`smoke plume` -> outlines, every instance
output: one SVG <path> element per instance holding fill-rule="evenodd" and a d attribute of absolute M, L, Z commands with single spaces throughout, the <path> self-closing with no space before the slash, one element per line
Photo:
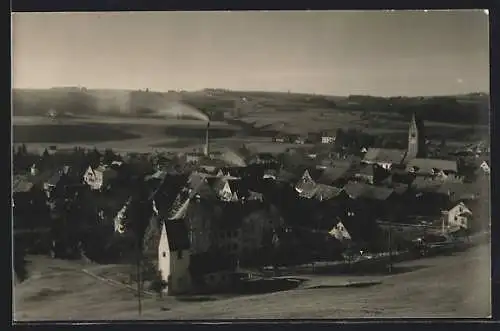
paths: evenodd
<path fill-rule="evenodd" d="M 168 117 L 188 117 L 199 120 L 209 122 L 209 117 L 205 113 L 198 109 L 189 105 L 183 103 L 177 102 L 173 102 L 168 105 L 163 107 L 158 110 L 157 115 Z"/>
<path fill-rule="evenodd" d="M 235 152 L 235 151 L 228 149 L 222 153 L 222 160 L 232 165 L 240 167 L 244 167 L 248 165 L 247 164 L 244 158 L 240 155 Z"/>

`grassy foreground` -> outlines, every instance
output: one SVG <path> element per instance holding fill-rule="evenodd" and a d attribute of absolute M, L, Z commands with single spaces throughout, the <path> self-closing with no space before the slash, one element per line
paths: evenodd
<path fill-rule="evenodd" d="M 487 317 L 491 314 L 490 247 L 485 244 L 460 253 L 406 262 L 398 264 L 393 275 L 350 276 L 346 275 L 300 275 L 307 280 L 303 285 L 294 290 L 255 295 L 225 297 L 215 296 L 207 300 L 181 300 L 171 297 L 160 299 L 149 296 L 143 298 L 143 315 L 139 316 L 137 310 L 137 300 L 133 292 L 129 289 L 112 285 L 89 275 L 83 269 L 95 274 L 118 267 L 89 265 L 83 263 L 52 260 L 44 257 L 29 257 L 30 279 L 14 286 L 13 307 L 15 321 L 42 320 L 89 320 L 152 319 L 174 320 L 183 319 L 227 319 L 250 318 L 290 319 L 299 318 L 357 318 L 376 317 L 391 318 L 395 317 L 428 318 L 450 317 L 473 318 Z M 366 287 L 344 287 L 338 285 L 361 281 L 373 281 L 374 285 Z"/>

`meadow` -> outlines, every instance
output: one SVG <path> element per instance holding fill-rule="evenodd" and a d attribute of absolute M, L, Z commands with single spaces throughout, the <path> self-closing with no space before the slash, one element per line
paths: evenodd
<path fill-rule="evenodd" d="M 225 119 L 210 122 L 210 137 L 215 148 L 247 143 L 263 151 L 280 151 L 289 147 L 272 143 L 272 137 L 278 132 L 293 134 L 302 134 L 327 131 L 335 133 L 339 129 L 354 129 L 374 135 L 382 135 L 393 141 L 405 144 L 410 117 L 400 112 L 379 111 L 370 109 L 347 109 L 341 105 L 341 97 L 327 97 L 282 93 L 217 91 L 213 92 L 167 92 L 165 98 L 180 100 L 206 114 L 224 113 Z M 198 148 L 204 142 L 206 121 L 198 119 L 181 119 L 170 117 L 138 116 L 132 108 L 114 112 L 110 96 L 118 93 L 122 102 L 127 93 L 117 91 L 87 91 L 82 95 L 94 101 L 86 106 L 99 105 L 96 109 L 81 108 L 76 110 L 62 97 L 64 90 L 55 90 L 44 93 L 33 91 L 25 92 L 29 102 L 22 102 L 22 111 L 14 112 L 13 143 L 27 143 L 29 147 L 40 149 L 48 145 L 58 145 L 61 149 L 76 144 L 92 147 L 144 152 L 159 148 L 171 151 Z M 435 122 L 424 118 L 427 139 L 440 141 L 444 139 L 450 144 L 464 144 L 483 139 L 489 135 L 488 126 L 468 122 L 458 123 L 451 117 L 450 121 Z M 37 95 L 43 105 L 50 104 L 50 98 L 59 100 L 52 103 L 60 106 L 61 113 L 68 112 L 78 117 L 64 117 L 53 119 L 41 115 L 35 106 Z M 134 107 L 145 107 L 162 105 L 162 93 L 128 92 L 134 96 Z M 18 91 L 17 98 L 22 100 L 22 91 Z M 27 111 L 28 106 L 35 107 L 33 111 Z"/>

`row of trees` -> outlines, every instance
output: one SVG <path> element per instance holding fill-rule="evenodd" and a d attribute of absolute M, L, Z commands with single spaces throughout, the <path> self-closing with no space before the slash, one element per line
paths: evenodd
<path fill-rule="evenodd" d="M 337 108 L 367 112 L 377 112 L 396 113 L 409 118 L 414 111 L 423 118 L 430 121 L 452 123 L 458 123 L 469 124 L 473 123 L 482 124 L 489 124 L 489 100 L 487 96 L 473 98 L 466 100 L 461 100 L 456 97 L 407 98 L 403 97 L 382 98 L 378 97 L 353 95 L 348 97 L 345 101 L 339 104 Z"/>

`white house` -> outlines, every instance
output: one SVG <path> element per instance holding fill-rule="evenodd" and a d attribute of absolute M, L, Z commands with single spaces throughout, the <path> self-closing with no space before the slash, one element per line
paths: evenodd
<path fill-rule="evenodd" d="M 84 182 L 88 185 L 94 190 L 100 190 L 108 185 L 110 180 L 115 179 L 118 174 L 114 169 L 104 166 L 100 166 L 95 169 L 89 166 L 84 175 Z"/>
<path fill-rule="evenodd" d="M 444 212 L 443 229 L 444 230 L 452 231 L 461 228 L 466 229 L 470 227 L 470 221 L 472 217 L 472 213 L 470 209 L 462 202 L 460 202 L 452 208 Z"/>
<path fill-rule="evenodd" d="M 242 187 L 240 180 L 223 177 L 219 177 L 217 181 L 214 184 L 213 188 L 220 200 L 228 202 L 234 202 L 239 201 L 248 197 L 250 193 L 246 188 Z"/>
<path fill-rule="evenodd" d="M 341 221 L 339 221 L 329 232 L 329 234 L 337 239 L 337 240 L 342 241 L 347 241 L 352 239 L 351 236 Z"/>
<path fill-rule="evenodd" d="M 406 154 L 406 150 L 397 149 L 375 148 L 369 148 L 364 155 L 362 162 L 366 164 L 376 164 L 383 168 L 387 170 L 391 169 L 392 165 L 398 165 L 402 163 L 404 159 Z"/>
<path fill-rule="evenodd" d="M 169 295 L 182 294 L 192 292 L 193 286 L 189 268 L 190 264 L 190 259 L 189 242 L 187 230 L 183 221 L 175 220 L 167 220 L 168 223 L 162 222 L 161 234 L 158 246 L 158 266 L 162 279 L 166 284 L 165 290 Z"/>
<path fill-rule="evenodd" d="M 30 168 L 30 173 L 33 177 L 34 176 L 38 175 L 39 172 L 37 166 L 35 162 Z"/>
<path fill-rule="evenodd" d="M 335 133 L 327 132 L 323 132 L 321 135 L 321 143 L 326 144 L 333 144 L 335 141 L 336 140 Z"/>
<path fill-rule="evenodd" d="M 483 171 L 486 174 L 490 174 L 490 167 L 488 163 L 486 162 L 488 161 L 483 161 L 480 166 L 480 167 Z"/>

